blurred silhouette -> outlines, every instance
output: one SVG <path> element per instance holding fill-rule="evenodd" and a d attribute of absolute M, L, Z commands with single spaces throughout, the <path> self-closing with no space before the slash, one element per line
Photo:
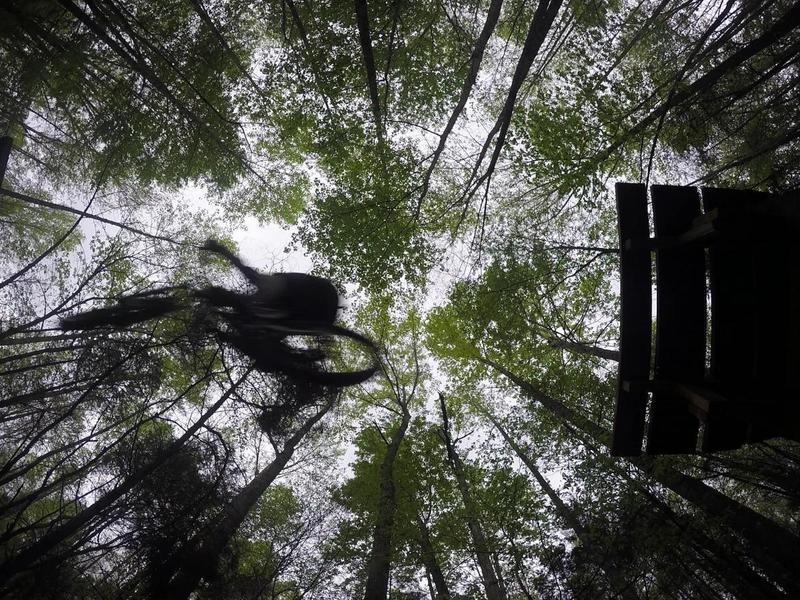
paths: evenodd
<path fill-rule="evenodd" d="M 232 347 L 253 360 L 255 368 L 266 373 L 282 373 L 295 379 L 325 386 L 342 387 L 358 384 L 370 378 L 377 371 L 376 348 L 370 339 L 351 330 L 334 325 L 339 305 L 339 294 L 331 282 L 325 278 L 299 273 L 263 274 L 244 264 L 239 257 L 215 240 L 208 240 L 201 249 L 221 255 L 237 268 L 256 289 L 251 293 L 243 293 L 216 286 L 193 289 L 188 286 L 162 288 L 119 298 L 115 305 L 81 313 L 61 319 L 61 328 L 66 330 L 123 329 L 185 309 L 193 309 L 204 330 L 214 335 L 219 341 Z M 330 358 L 327 348 L 333 339 L 353 341 L 373 357 L 369 367 L 352 371 L 333 371 L 325 364 Z"/>

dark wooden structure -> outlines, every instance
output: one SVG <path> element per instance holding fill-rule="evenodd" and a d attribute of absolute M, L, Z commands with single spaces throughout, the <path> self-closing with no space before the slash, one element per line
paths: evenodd
<path fill-rule="evenodd" d="M 8 136 L 0 137 L 0 186 L 2 186 L 4 179 L 8 161 L 12 148 L 12 138 Z"/>
<path fill-rule="evenodd" d="M 650 234 L 647 188 L 641 184 L 617 183 L 616 192 L 620 241 L 621 316 L 619 382 L 611 455 L 626 456 L 724 450 L 773 437 L 800 438 L 800 196 L 775 196 L 756 192 L 710 188 L 655 186 L 650 188 L 654 236 Z M 655 343 L 653 348 L 652 287 L 653 255 L 655 259 Z"/>

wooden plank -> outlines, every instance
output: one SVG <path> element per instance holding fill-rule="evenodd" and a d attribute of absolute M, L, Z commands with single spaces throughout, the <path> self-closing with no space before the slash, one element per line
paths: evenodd
<path fill-rule="evenodd" d="M 800 198 L 796 195 L 776 196 L 757 193 L 747 197 L 748 205 L 751 209 L 747 219 L 759 233 L 751 245 L 753 249 L 753 270 L 755 297 L 755 351 L 754 378 L 758 384 L 788 390 L 800 370 L 795 349 L 797 337 L 792 332 L 800 306 L 796 292 L 797 284 L 800 279 Z M 789 395 L 782 394 L 781 398 L 789 399 Z"/>
<path fill-rule="evenodd" d="M 0 187 L 4 180 L 4 179 L 11 150 L 12 150 L 13 141 L 11 137 L 8 136 L 0 137 Z"/>
<path fill-rule="evenodd" d="M 733 449 L 741 446 L 744 440 L 752 442 L 766 439 L 764 427 L 752 426 L 748 405 L 741 403 L 740 399 L 722 396 L 714 390 L 705 386 L 688 385 L 664 380 L 660 380 L 652 384 L 653 389 L 662 392 L 670 392 L 677 398 L 685 399 L 688 403 L 688 410 L 698 418 L 705 426 L 700 451 L 709 452 Z"/>
<path fill-rule="evenodd" d="M 796 337 L 791 333 L 798 308 L 794 291 L 799 253 L 796 244 L 798 233 L 785 213 L 781 199 L 760 192 L 703 188 L 703 200 L 706 211 L 717 210 L 720 216 L 717 223 L 721 236 L 709 253 L 712 306 L 711 374 L 716 387 L 734 401 L 727 407 L 714 407 L 707 422 L 703 451 L 726 450 L 779 435 L 785 428 L 781 416 L 785 402 L 796 402 L 797 394 L 791 391 L 791 379 L 796 376 L 797 366 L 791 360 Z"/>
<path fill-rule="evenodd" d="M 713 402 L 706 423 L 706 427 L 702 445 L 702 451 L 709 452 L 734 449 L 748 443 L 753 443 L 776 437 L 792 437 L 786 433 L 791 432 L 796 422 L 783 407 L 782 401 L 786 396 L 786 391 L 782 386 L 764 385 L 752 383 L 743 383 L 734 391 L 729 391 L 725 402 Z"/>
<path fill-rule="evenodd" d="M 788 362 L 789 345 L 797 343 L 797 339 L 789 339 L 787 330 L 793 311 L 792 305 L 791 272 L 795 268 L 797 257 L 790 244 L 778 240 L 774 243 L 758 243 L 753 246 L 754 308 L 754 334 L 755 342 L 753 375 L 756 382 L 767 382 L 771 385 L 786 385 L 790 371 Z"/>
<path fill-rule="evenodd" d="M 620 356 L 617 399 L 611 448 L 611 454 L 615 456 L 633 456 L 641 454 L 641 446 L 644 434 L 644 425 L 648 394 L 646 390 L 636 386 L 626 386 L 625 381 L 644 381 L 649 380 L 652 312 L 651 307 L 651 259 L 649 249 L 632 244 L 626 245 L 626 241 L 640 242 L 649 238 L 649 228 L 646 187 L 641 184 L 617 183 L 615 187 L 620 245 L 621 316 L 620 331 Z"/>
<path fill-rule="evenodd" d="M 654 380 L 668 380 L 690 385 L 701 384 L 704 376 L 705 362 L 706 307 L 705 300 L 705 254 L 702 246 L 695 244 L 658 249 L 656 255 L 657 323 Z M 651 405 L 647 436 L 646 452 L 656 454 L 693 452 L 696 447 L 699 421 L 688 409 L 686 399 L 674 391 L 655 388 Z M 694 222 L 700 217 L 700 198 L 696 187 L 653 186 L 651 190 L 656 238 L 677 238 L 693 229 Z"/>
<path fill-rule="evenodd" d="M 716 384 L 723 387 L 734 387 L 743 382 L 753 381 L 755 372 L 756 314 L 756 300 L 754 272 L 754 258 L 751 246 L 747 242 L 750 226 L 741 218 L 748 197 L 746 192 L 710 188 L 702 189 L 705 212 L 716 209 L 720 211 L 721 238 L 709 250 L 711 309 L 712 314 L 710 352 L 711 376 Z"/>
<path fill-rule="evenodd" d="M 714 188 L 702 188 L 704 211 L 716 210 L 721 214 L 716 226 L 720 229 L 720 236 L 716 244 L 709 248 L 709 276 L 711 301 L 710 379 L 723 394 L 729 395 L 734 391 L 739 394 L 753 382 L 755 371 L 755 346 L 756 334 L 754 271 L 754 258 L 750 245 L 755 236 L 746 217 L 748 196 L 746 192 Z M 702 450 L 706 452 L 733 449 L 747 443 L 749 436 L 747 424 L 730 413 L 732 408 L 720 406 L 711 411 L 706 422 Z"/>
<path fill-rule="evenodd" d="M 789 316 L 781 329 L 788 343 L 786 350 L 786 385 L 789 395 L 787 404 L 792 404 L 789 408 L 790 412 L 800 415 L 800 343 L 796 343 L 800 338 L 800 192 L 794 192 L 781 197 L 783 202 L 793 214 L 788 220 L 788 226 L 794 233 L 792 237 L 794 241 L 790 255 L 785 263 L 787 267 Z M 800 431 L 800 418 L 796 424 L 795 431 Z"/>

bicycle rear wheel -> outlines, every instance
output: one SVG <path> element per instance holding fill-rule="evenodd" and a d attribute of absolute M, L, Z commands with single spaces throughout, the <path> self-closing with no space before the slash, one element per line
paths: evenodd
<path fill-rule="evenodd" d="M 175 296 L 164 295 L 165 292 L 174 290 L 176 288 L 165 288 L 119 298 L 117 304 L 107 307 L 94 309 L 59 319 L 62 330 L 89 330 L 109 327 L 117 329 L 121 329 L 175 312 L 185 307 Z"/>

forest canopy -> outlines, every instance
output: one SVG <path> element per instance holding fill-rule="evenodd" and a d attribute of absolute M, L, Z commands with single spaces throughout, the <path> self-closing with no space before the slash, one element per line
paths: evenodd
<path fill-rule="evenodd" d="M 509 599 L 800 598 L 796 566 L 800 551 L 800 446 L 780 438 L 726 452 L 626 459 L 609 456 L 619 353 L 619 265 L 613 183 L 705 185 L 784 193 L 800 186 L 800 4 L 787 1 L 685 0 L 441 0 L 436 2 L 288 0 L 11 0 L 0 4 L 0 134 L 11 148 L 0 203 L 0 598 Z M 234 245 L 255 222 L 263 233 L 251 262 L 261 271 L 284 270 L 275 255 L 300 256 L 348 296 L 341 322 L 371 337 L 380 349 L 380 371 L 371 381 L 336 392 L 305 389 L 254 368 L 246 355 L 198 332 L 193 316 L 179 313 L 114 331 L 62 331 L 58 319 L 164 286 L 246 285 L 201 247 L 210 237 Z M 301 410 L 267 427 L 263 422 L 302 394 Z M 266 232 L 281 230 L 292 240 L 279 249 Z"/>

